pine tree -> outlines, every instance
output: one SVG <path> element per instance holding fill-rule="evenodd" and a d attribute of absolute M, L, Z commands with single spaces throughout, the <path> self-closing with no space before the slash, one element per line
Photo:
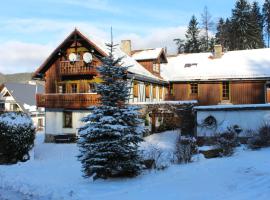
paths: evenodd
<path fill-rule="evenodd" d="M 178 38 L 173 40 L 176 44 L 177 48 L 177 53 L 179 54 L 184 53 L 185 49 L 185 47 L 184 40 Z"/>
<path fill-rule="evenodd" d="M 203 35 L 202 39 L 201 37 L 202 51 L 204 51 L 205 52 L 210 50 L 209 46 L 210 42 L 211 39 L 209 35 L 209 31 L 213 29 L 214 24 L 212 20 L 212 17 L 208 10 L 209 9 L 205 6 L 202 14 L 201 15 Z"/>
<path fill-rule="evenodd" d="M 267 36 L 267 46 L 269 49 L 270 45 L 269 47 L 270 43 L 270 0 L 265 0 L 263 7 L 263 16 L 264 20 L 265 32 Z"/>
<path fill-rule="evenodd" d="M 138 143 L 142 141 L 141 136 L 144 130 L 144 129 L 139 126 L 142 122 L 138 117 L 138 107 L 125 104 L 128 101 L 130 89 L 126 77 L 128 67 L 124 66 L 121 66 L 121 58 L 114 58 L 115 45 L 111 44 L 106 44 L 109 49 L 109 55 L 102 60 L 104 64 L 98 68 L 103 82 L 97 85 L 96 91 L 100 96 L 101 105 L 90 108 L 91 114 L 81 120 L 86 124 L 79 130 L 80 138 L 78 142 L 80 153 L 78 157 L 82 164 L 83 171 L 85 177 L 89 177 L 93 176 L 94 180 L 98 178 L 105 179 L 111 177 L 120 177 L 124 176 L 129 177 L 136 176 L 140 171 L 140 159 L 138 155 Z"/>
<path fill-rule="evenodd" d="M 237 0 L 235 7 L 232 11 L 231 23 L 233 32 L 233 39 L 235 40 L 233 50 L 236 50 L 251 49 L 252 47 L 251 43 L 250 45 L 251 38 L 253 41 L 252 25 L 250 11 L 251 13 L 251 7 L 249 3 L 245 0 Z"/>
<path fill-rule="evenodd" d="M 198 53 L 202 50 L 200 50 L 199 31 L 200 32 L 198 27 L 198 23 L 196 17 L 193 15 L 189 23 L 188 29 L 185 35 L 186 39 L 185 46 L 185 53 Z"/>
<path fill-rule="evenodd" d="M 253 31 L 255 36 L 252 41 L 250 41 L 252 45 L 252 48 L 262 48 L 264 47 L 263 30 L 263 16 L 261 12 L 260 6 L 259 6 L 258 2 L 254 1 L 252 4 L 251 13 L 251 21 L 254 28 L 252 31 Z"/>

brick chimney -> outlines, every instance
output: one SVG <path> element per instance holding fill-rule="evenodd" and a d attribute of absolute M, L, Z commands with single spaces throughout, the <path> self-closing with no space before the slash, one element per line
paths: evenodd
<path fill-rule="evenodd" d="M 223 54 L 222 45 L 215 45 L 214 48 L 214 58 L 216 59 L 217 58 L 221 58 Z"/>
<path fill-rule="evenodd" d="M 121 47 L 120 45 L 121 50 L 127 54 L 127 55 L 131 56 L 131 50 L 132 52 L 131 45 L 131 40 L 121 40 Z"/>

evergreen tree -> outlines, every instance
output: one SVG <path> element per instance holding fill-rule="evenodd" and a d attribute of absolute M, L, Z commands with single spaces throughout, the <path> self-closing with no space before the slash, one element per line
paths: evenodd
<path fill-rule="evenodd" d="M 263 7 L 263 16 L 264 20 L 265 32 L 267 36 L 267 46 L 269 49 L 270 45 L 269 47 L 270 43 L 270 0 L 265 0 Z"/>
<path fill-rule="evenodd" d="M 225 34 L 226 36 L 225 29 L 225 23 L 223 18 L 220 18 L 218 22 L 217 27 L 216 36 L 215 34 L 217 44 L 221 44 L 224 48 L 225 46 L 225 36 L 226 38 Z"/>
<path fill-rule="evenodd" d="M 93 176 L 94 180 L 98 178 L 105 179 L 111 177 L 120 177 L 125 176 L 129 177 L 136 176 L 140 170 L 140 160 L 138 154 L 138 143 L 142 141 L 141 136 L 144 130 L 138 125 L 143 122 L 138 117 L 138 107 L 125 104 L 128 101 L 130 89 L 126 77 L 128 67 L 124 66 L 121 66 L 121 58 L 114 58 L 115 45 L 112 43 L 107 45 L 109 49 L 109 56 L 102 59 L 103 65 L 98 68 L 103 82 L 97 85 L 96 91 L 100 96 L 101 105 L 90 108 L 91 114 L 81 120 L 86 124 L 79 130 L 80 138 L 78 142 L 80 153 L 78 157 L 82 164 L 82 166 L 85 177 L 89 177 Z"/>
<path fill-rule="evenodd" d="M 198 27 L 198 23 L 196 17 L 193 15 L 189 23 L 188 29 L 185 35 L 186 39 L 185 46 L 185 53 L 198 53 L 200 52 L 200 48 L 199 33 L 200 32 Z"/>
<path fill-rule="evenodd" d="M 179 39 L 176 39 L 172 40 L 176 43 L 177 49 L 177 53 L 179 54 L 184 53 L 185 49 L 185 47 L 184 40 L 177 38 Z"/>
<path fill-rule="evenodd" d="M 255 30 L 256 28 L 252 22 L 251 15 L 251 7 L 249 3 L 245 0 L 237 0 L 235 7 L 232 11 L 231 25 L 231 30 L 233 30 L 233 34 L 232 36 L 235 41 L 233 48 L 233 50 L 235 50 L 252 49 L 254 46 L 253 42 L 257 40 L 256 39 L 257 35 Z"/>
<path fill-rule="evenodd" d="M 201 21 L 202 19 L 201 25 L 202 23 L 203 37 L 201 39 L 201 43 L 202 45 L 201 50 L 205 52 L 210 50 L 209 46 L 210 42 L 211 39 L 209 35 L 209 31 L 211 31 L 214 25 L 213 20 L 212 22 L 212 17 L 208 10 L 209 9 L 205 6 L 202 14 L 201 15 Z"/>
<path fill-rule="evenodd" d="M 253 28 L 254 35 L 256 35 L 253 40 L 254 41 L 250 41 L 252 45 L 253 48 L 262 48 L 264 47 L 263 30 L 263 16 L 261 12 L 260 6 L 259 6 L 258 2 L 254 1 L 252 4 L 251 13 L 251 21 L 253 24 L 254 30 Z"/>

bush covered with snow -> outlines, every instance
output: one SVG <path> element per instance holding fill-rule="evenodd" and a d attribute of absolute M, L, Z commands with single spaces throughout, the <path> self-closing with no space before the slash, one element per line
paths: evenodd
<path fill-rule="evenodd" d="M 178 163 L 187 163 L 191 162 L 192 156 L 193 155 L 196 153 L 197 153 L 198 149 L 197 147 L 196 140 L 194 137 L 186 136 L 179 136 L 176 143 L 175 157 L 175 161 Z"/>
<path fill-rule="evenodd" d="M 19 161 L 25 161 L 29 159 L 29 152 L 32 148 L 34 144 L 35 134 L 35 128 L 30 117 L 23 113 L 19 113 L 12 112 L 8 113 L 0 114 L 0 163 L 5 164 L 11 163 L 15 163 Z"/>
<path fill-rule="evenodd" d="M 267 124 L 262 125 L 259 129 L 257 134 L 255 134 L 249 139 L 247 143 L 249 148 L 252 149 L 258 149 L 263 147 L 267 147 L 270 146 L 270 124 L 265 123 Z"/>
<path fill-rule="evenodd" d="M 228 127 L 226 131 L 221 133 L 217 135 L 217 146 L 222 150 L 220 154 L 220 156 L 229 156 L 233 155 L 235 147 L 236 147 L 239 145 L 238 138 L 238 134 L 235 128 L 236 127 Z"/>

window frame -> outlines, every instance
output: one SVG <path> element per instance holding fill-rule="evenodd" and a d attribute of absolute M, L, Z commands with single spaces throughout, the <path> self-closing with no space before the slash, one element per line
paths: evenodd
<path fill-rule="evenodd" d="M 72 126 L 73 120 L 73 113 L 70 111 L 63 111 L 63 128 L 73 128 L 73 124 Z M 70 117 L 70 119 L 68 123 L 67 122 L 67 117 Z"/>
<path fill-rule="evenodd" d="M 133 84 L 133 96 L 137 98 L 139 95 L 139 84 L 138 83 L 134 81 Z"/>
<path fill-rule="evenodd" d="M 228 81 L 223 81 L 221 85 L 221 96 L 222 100 L 230 100 L 230 82 Z"/>
<path fill-rule="evenodd" d="M 198 95 L 199 92 L 198 83 L 192 82 L 194 83 L 190 83 L 190 94 L 193 95 Z"/>
<path fill-rule="evenodd" d="M 70 86 L 71 93 L 75 94 L 76 93 L 78 93 L 78 84 L 76 83 L 71 83 Z M 76 91 L 74 93 L 73 87 L 74 86 L 76 86 Z"/>

